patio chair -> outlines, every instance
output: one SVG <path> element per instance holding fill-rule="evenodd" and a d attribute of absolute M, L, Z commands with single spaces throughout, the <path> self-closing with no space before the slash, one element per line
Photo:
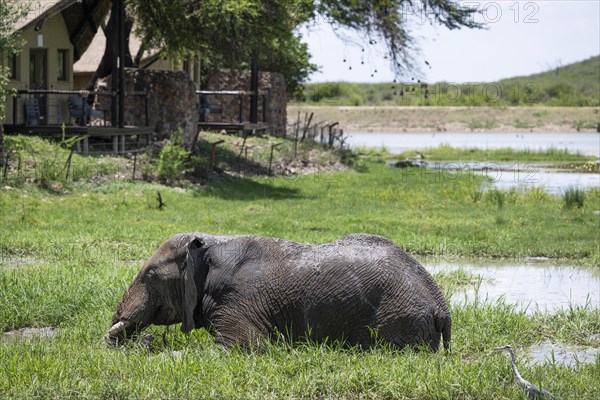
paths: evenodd
<path fill-rule="evenodd" d="M 200 122 L 206 122 L 209 114 L 222 114 L 222 107 L 218 107 L 212 106 L 209 100 L 207 95 L 201 95 L 200 100 L 199 110 Z"/>
<path fill-rule="evenodd" d="M 25 111 L 25 125 L 32 126 L 36 126 L 40 125 L 40 112 L 39 105 L 37 99 L 33 98 L 27 98 L 24 103 Z"/>
<path fill-rule="evenodd" d="M 69 96 L 67 100 L 68 107 L 71 121 L 73 119 L 75 123 L 80 126 L 85 126 L 89 124 L 92 118 L 100 118 L 104 121 L 104 112 L 100 110 L 96 110 L 91 108 L 84 97 L 74 96 Z"/>

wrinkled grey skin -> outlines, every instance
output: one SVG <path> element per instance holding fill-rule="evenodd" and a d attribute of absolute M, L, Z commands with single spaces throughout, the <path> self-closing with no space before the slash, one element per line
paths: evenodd
<path fill-rule="evenodd" d="M 150 258 L 126 291 L 113 316 L 112 325 L 105 337 L 107 343 L 115 345 L 151 324 L 166 325 L 180 323 L 183 332 L 202 327 L 207 328 L 222 345 L 257 345 L 277 332 L 284 334 L 293 341 L 343 340 L 349 345 L 358 345 L 364 348 L 372 347 L 377 339 L 385 341 L 396 347 L 427 345 L 437 351 L 442 335 L 445 348 L 450 347 L 451 317 L 442 292 L 429 273 L 416 261 L 385 237 L 363 234 L 352 234 L 329 244 L 309 245 L 267 237 L 251 236 L 227 236 L 193 233 L 176 235 L 164 243 Z"/>

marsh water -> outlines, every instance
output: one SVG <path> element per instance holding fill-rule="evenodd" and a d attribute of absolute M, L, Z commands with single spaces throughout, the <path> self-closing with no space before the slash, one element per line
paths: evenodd
<path fill-rule="evenodd" d="M 567 189 L 571 187 L 586 190 L 594 188 L 600 188 L 600 173 L 585 173 L 560 170 L 549 168 L 542 163 L 494 162 L 422 162 L 422 166 L 428 169 L 451 171 L 457 174 L 478 174 L 487 176 L 490 180 L 490 186 L 497 189 L 506 190 L 513 188 L 525 190 L 535 187 L 543 188 L 548 194 L 561 195 Z"/>
<path fill-rule="evenodd" d="M 408 150 L 416 150 L 447 145 L 457 148 L 474 148 L 486 150 L 490 149 L 509 148 L 516 150 L 541 151 L 550 149 L 567 150 L 572 153 L 600 157 L 600 133 L 564 133 L 478 132 L 474 133 L 458 132 L 415 133 L 401 132 L 347 132 L 346 143 L 353 148 L 384 148 L 394 155 Z M 463 162 L 459 160 L 454 162 L 440 163 L 422 163 L 426 168 L 460 171 L 471 171 L 491 177 L 493 188 L 501 189 L 541 187 L 549 193 L 559 195 L 571 187 L 582 189 L 600 188 L 600 173 L 583 173 L 550 169 L 540 163 L 473 162 Z"/>
<path fill-rule="evenodd" d="M 528 259 L 517 262 L 483 262 L 479 261 L 469 262 L 463 260 L 457 262 L 433 261 L 426 258 L 420 260 L 430 273 L 455 271 L 461 269 L 477 278 L 474 284 L 458 290 L 452 294 L 450 301 L 456 304 L 469 304 L 475 302 L 485 302 L 493 304 L 499 301 L 514 306 L 516 310 L 531 314 L 537 311 L 552 313 L 560 309 L 569 309 L 579 307 L 585 307 L 593 309 L 600 309 L 600 274 L 587 269 L 557 264 L 548 260 Z M 526 353 L 530 363 L 556 362 L 574 367 L 579 363 L 592 363 L 600 356 L 600 349 L 545 341 L 533 344 Z"/>
<path fill-rule="evenodd" d="M 430 273 L 455 271 L 460 269 L 481 279 L 476 285 L 470 285 L 464 290 L 459 290 L 452 295 L 451 301 L 462 304 L 466 302 L 481 301 L 495 302 L 501 299 L 507 304 L 515 305 L 516 310 L 530 314 L 537 311 L 550 312 L 571 307 L 578 307 L 583 306 L 600 309 L 600 274 L 595 274 L 589 269 L 560 265 L 548 260 L 533 259 L 499 262 L 483 262 L 478 260 L 470 262 L 449 262 L 443 261 L 433 262 L 426 259 L 421 261 Z"/>
<path fill-rule="evenodd" d="M 475 148 L 487 150 L 489 149 L 510 148 L 517 150 L 539 151 L 551 149 L 566 149 L 570 152 L 600 157 L 600 133 L 595 132 L 561 133 L 503 132 L 444 132 L 422 133 L 400 132 L 375 132 L 353 131 L 346 133 L 346 143 L 353 148 L 365 147 L 372 148 L 385 148 L 391 153 L 399 153 L 409 150 L 437 147 L 441 145 L 448 145 L 458 148 Z"/>

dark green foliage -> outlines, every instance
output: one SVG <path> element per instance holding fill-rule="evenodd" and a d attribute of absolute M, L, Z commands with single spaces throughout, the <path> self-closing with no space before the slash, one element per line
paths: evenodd
<path fill-rule="evenodd" d="M 564 206 L 567 209 L 578 208 L 582 208 L 584 205 L 586 196 L 586 192 L 584 190 L 574 187 L 568 187 L 563 194 Z"/>
<path fill-rule="evenodd" d="M 14 27 L 19 20 L 27 13 L 28 9 L 27 4 L 23 2 L 17 2 L 5 0 L 0 0 L 0 166 L 3 166 L 5 161 L 4 150 L 4 130 L 3 126 L 6 98 L 9 93 L 6 86 L 9 80 L 10 70 L 4 66 L 4 57 L 11 56 L 18 53 L 22 45 L 22 40 L 20 37 L 20 32 L 15 32 Z"/>
<path fill-rule="evenodd" d="M 413 7 L 412 3 L 403 0 L 385 1 L 367 1 L 323 0 L 319 1 L 297 0 L 240 1 L 236 0 L 207 0 L 200 2 L 193 0 L 128 0 L 129 9 L 136 20 L 139 31 L 149 47 L 163 48 L 172 55 L 183 56 L 190 52 L 201 51 L 203 63 L 210 68 L 247 68 L 253 58 L 258 61 L 260 69 L 284 73 L 290 94 L 300 90 L 298 84 L 306 79 L 317 67 L 309 62 L 308 48 L 302 41 L 297 31 L 298 27 L 323 19 L 335 28 L 347 28 L 360 32 L 365 39 L 364 46 L 370 45 L 383 38 L 392 70 L 398 74 L 412 68 L 410 56 L 413 49 L 412 37 L 406 29 L 407 7 Z M 466 7 L 453 0 L 423 0 L 416 11 L 433 23 L 439 23 L 451 29 L 463 27 L 475 28 L 481 26 L 472 19 L 476 9 Z"/>
<path fill-rule="evenodd" d="M 179 132 L 173 132 L 170 138 L 161 150 L 157 166 L 157 177 L 162 181 L 171 182 L 176 181 L 181 178 L 182 174 L 188 170 L 190 158 L 190 152 L 185 149 L 183 134 L 180 130 Z"/>

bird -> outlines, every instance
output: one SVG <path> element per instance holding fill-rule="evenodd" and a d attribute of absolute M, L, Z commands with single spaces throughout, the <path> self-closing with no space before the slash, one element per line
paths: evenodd
<path fill-rule="evenodd" d="M 522 378 L 516 366 L 516 354 L 512 346 L 508 345 L 503 346 L 492 349 L 498 351 L 505 351 L 511 355 L 512 367 L 513 371 L 518 383 L 524 390 L 527 398 L 532 399 L 549 399 L 553 400 L 554 399 L 553 395 L 546 390 L 547 389 L 540 388 L 528 381 Z"/>
<path fill-rule="evenodd" d="M 166 203 L 164 203 L 161 195 L 159 191 L 157 191 L 157 195 L 158 209 L 161 210 L 166 206 Z"/>

